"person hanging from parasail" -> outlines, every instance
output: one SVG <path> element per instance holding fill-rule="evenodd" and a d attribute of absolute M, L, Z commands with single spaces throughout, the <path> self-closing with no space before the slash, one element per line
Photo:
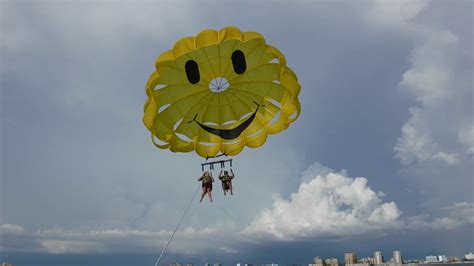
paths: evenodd
<path fill-rule="evenodd" d="M 235 176 L 232 169 L 230 169 L 231 173 L 231 175 L 229 175 L 228 171 L 225 170 L 220 172 L 219 177 L 222 183 L 222 187 L 224 194 L 225 197 L 227 191 L 228 193 L 230 189 L 231 196 L 233 193 L 232 180 Z"/>
<path fill-rule="evenodd" d="M 198 178 L 199 179 L 197 180 L 202 182 L 202 192 L 200 202 L 202 202 L 202 201 L 206 194 L 207 194 L 210 200 L 210 202 L 213 202 L 212 197 L 212 191 L 214 179 L 212 175 L 213 174 L 208 171 L 205 171 L 202 176 Z"/>

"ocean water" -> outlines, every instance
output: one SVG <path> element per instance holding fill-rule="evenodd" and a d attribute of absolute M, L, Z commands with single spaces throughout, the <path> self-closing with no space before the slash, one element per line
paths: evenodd
<path fill-rule="evenodd" d="M 142 266 L 153 266 L 160 253 L 152 254 L 69 254 L 43 254 L 37 253 L 33 254 L 29 253 L 0 253 L 0 266 L 2 262 L 9 262 L 16 266 Z M 229 258 L 213 255 L 177 255 L 169 253 L 165 255 L 159 266 L 168 266 L 169 264 L 178 262 L 183 264 L 192 263 L 196 266 L 201 266 L 205 263 L 220 263 L 224 266 L 231 265 L 235 266 L 237 262 L 244 263 L 252 263 L 256 266 L 262 264 L 259 260 L 245 259 L 241 259 L 238 257 Z M 307 261 L 302 259 L 301 262 Z M 309 257 L 307 260 L 310 261 Z M 284 264 L 279 264 L 283 266 Z"/>
<path fill-rule="evenodd" d="M 145 265 L 153 265 L 156 259 L 156 255 L 82 255 L 54 255 L 32 254 L 2 254 L 0 257 L 0 262 L 9 262 L 13 264 L 13 266 L 110 266 L 122 266 Z"/>

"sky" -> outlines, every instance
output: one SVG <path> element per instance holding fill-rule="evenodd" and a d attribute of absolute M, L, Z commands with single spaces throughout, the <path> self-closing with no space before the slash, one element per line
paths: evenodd
<path fill-rule="evenodd" d="M 308 263 L 316 256 L 342 258 L 344 252 L 354 250 L 362 257 L 380 249 L 389 260 L 393 250 L 400 250 L 405 258 L 420 258 L 431 254 L 462 255 L 474 250 L 474 170 L 473 1 L 449 1 L 120 1 L 2 1 L 0 15 L 1 134 L 0 259 L 15 259 L 16 254 L 68 258 L 61 265 L 71 265 L 82 258 L 94 259 L 113 254 L 107 261 L 116 265 L 119 255 L 140 258 L 142 264 L 152 264 L 168 239 L 184 209 L 198 187 L 201 158 L 194 153 L 175 153 L 154 148 L 142 121 L 146 81 L 153 70 L 156 57 L 173 46 L 179 38 L 195 35 L 205 28 L 218 29 L 233 25 L 244 31 L 257 31 L 264 35 L 267 43 L 276 47 L 285 54 L 288 66 L 297 74 L 300 85 L 301 116 L 286 131 L 270 136 L 265 145 L 257 149 L 247 148 L 234 159 L 235 195 L 225 197 L 216 189 L 214 202 L 193 202 L 163 261 L 255 262 Z"/>

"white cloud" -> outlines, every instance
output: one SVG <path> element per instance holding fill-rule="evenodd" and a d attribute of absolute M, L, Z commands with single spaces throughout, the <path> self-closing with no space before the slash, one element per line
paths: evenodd
<path fill-rule="evenodd" d="M 407 228 L 414 230 L 453 230 L 465 225 L 470 225 L 474 224 L 474 203 L 470 202 L 456 202 L 451 205 L 443 207 L 438 210 L 438 215 L 441 214 L 443 215 L 440 217 L 429 218 L 431 217 L 427 214 L 423 214 L 418 216 L 408 217 L 405 222 Z"/>
<path fill-rule="evenodd" d="M 18 225 L 12 224 L 4 224 L 0 225 L 0 233 L 5 234 L 19 234 L 25 232 L 25 229 L 22 227 Z"/>
<path fill-rule="evenodd" d="M 266 240 L 293 240 L 318 237 L 322 239 L 328 236 L 352 237 L 369 232 L 379 232 L 394 233 L 401 230 L 451 230 L 474 224 L 474 203 L 468 202 L 457 202 L 451 205 L 440 208 L 432 215 L 428 213 L 423 213 L 417 216 L 403 216 L 401 211 L 395 202 L 384 202 L 382 198 L 386 195 L 382 192 L 375 192 L 368 184 L 368 180 L 363 177 L 351 178 L 346 176 L 346 171 L 336 172 L 316 162 L 304 172 L 302 182 L 297 192 L 291 194 L 290 199 L 284 199 L 278 196 L 274 196 L 273 206 L 262 211 L 242 232 L 243 236 Z M 313 178 L 309 178 L 313 172 Z"/>
<path fill-rule="evenodd" d="M 396 158 L 400 160 L 403 165 L 417 165 L 429 162 L 440 162 L 450 165 L 462 164 L 465 155 L 472 155 L 473 151 L 474 135 L 470 134 L 469 128 L 473 121 L 472 103 L 472 97 L 474 90 L 472 86 L 472 61 L 466 60 L 466 56 L 472 56 L 472 48 L 468 41 L 470 37 L 464 36 L 463 30 L 447 23 L 439 24 L 432 16 L 427 15 L 445 7 L 436 2 L 422 0 L 418 1 L 375 1 L 367 16 L 374 26 L 381 31 L 392 31 L 413 40 L 415 45 L 410 54 L 409 60 L 411 64 L 410 68 L 404 72 L 399 83 L 400 87 L 414 97 L 417 105 L 410 109 L 410 117 L 403 126 L 401 134 L 394 148 Z"/>
<path fill-rule="evenodd" d="M 325 176 L 329 174 L 330 173 L 336 173 L 336 171 L 316 162 L 308 167 L 303 173 L 301 178 L 300 183 L 308 183 L 312 180 L 313 180 L 315 176 Z M 348 175 L 347 170 L 344 169 L 339 172 L 342 175 L 346 176 Z"/>
<path fill-rule="evenodd" d="M 411 30 L 414 34 L 418 33 L 417 38 L 420 38 L 412 52 L 410 60 L 413 67 L 404 73 L 400 85 L 416 96 L 416 99 L 421 105 L 426 106 L 437 104 L 456 93 L 451 86 L 453 82 L 453 53 L 457 46 L 458 41 L 458 37 L 451 32 L 438 30 L 426 27 L 422 27 L 417 30 Z"/>
<path fill-rule="evenodd" d="M 289 240 L 297 238 L 312 237 L 331 235 L 357 235 L 372 230 L 393 227 L 398 224 L 401 212 L 395 202 L 383 202 L 381 198 L 383 194 L 374 192 L 368 185 L 367 179 L 363 177 L 351 178 L 339 173 L 329 173 L 325 175 L 313 176 L 312 180 L 301 184 L 297 192 L 292 194 L 288 200 L 276 196 L 271 209 L 265 209 L 248 227 L 244 229 L 243 233 L 250 236 L 257 236 L 274 238 L 284 240 Z"/>
<path fill-rule="evenodd" d="M 56 254 L 102 253 L 113 252 L 146 252 L 155 253 L 162 248 L 170 236 L 172 232 L 167 230 L 155 231 L 151 231 L 132 229 L 111 229 L 84 231 L 76 230 L 68 230 L 61 228 L 55 228 L 39 230 L 31 232 L 24 229 L 21 226 L 9 224 L 1 225 L 0 237 L 9 237 L 9 241 L 3 241 L 0 246 L 0 250 L 10 251 L 37 252 Z M 173 245 L 169 246 L 169 252 L 193 254 L 207 251 L 214 246 L 220 246 L 223 253 L 235 253 L 235 250 L 229 244 L 231 241 L 220 231 L 208 227 L 197 230 L 193 228 L 189 227 L 177 232 L 173 241 Z M 201 245 L 204 240 L 212 245 Z M 21 233 L 21 238 L 15 238 L 19 233 Z M 18 249 L 18 246 L 24 247 Z"/>
<path fill-rule="evenodd" d="M 467 125 L 459 130 L 459 136 L 458 134 L 459 142 L 463 144 L 466 150 L 466 153 L 471 156 L 474 156 L 474 123 L 470 125 Z"/>
<path fill-rule="evenodd" d="M 441 162 L 451 165 L 461 164 L 465 153 L 470 151 L 470 141 L 465 137 L 469 135 L 462 129 L 467 127 L 472 119 L 472 72 L 459 70 L 472 67 L 472 62 L 466 66 L 463 57 L 470 52 L 457 33 L 450 29 L 436 26 L 422 16 L 422 11 L 429 12 L 435 3 L 424 1 L 400 1 L 394 2 L 376 1 L 368 17 L 377 22 L 378 27 L 383 30 L 393 30 L 412 39 L 415 45 L 409 58 L 411 66 L 403 75 L 399 85 L 406 92 L 413 96 L 416 102 L 416 106 L 410 109 L 410 116 L 407 122 L 403 125 L 401 134 L 394 148 L 396 158 L 400 159 L 402 165 L 415 165 L 426 162 Z M 467 148 L 461 147 L 468 144 Z"/>
<path fill-rule="evenodd" d="M 445 162 L 450 165 L 458 163 L 457 155 L 454 153 L 447 153 L 439 151 L 437 143 L 433 141 L 430 129 L 423 118 L 424 114 L 424 110 L 417 108 L 412 108 L 410 111 L 410 117 L 409 119 L 402 128 L 402 135 L 398 140 L 397 144 L 394 149 L 396 153 L 395 157 L 399 159 L 403 165 L 408 165 L 417 162 L 422 162 L 434 160 L 440 160 Z"/>
<path fill-rule="evenodd" d="M 374 23 L 385 26 L 396 27 L 404 26 L 413 19 L 427 6 L 428 2 L 427 0 L 391 0 L 387 1 L 383 0 L 375 0 L 372 8 L 369 13 L 369 17 Z"/>
<path fill-rule="evenodd" d="M 101 250 L 103 246 L 98 243 L 89 242 L 85 241 L 78 241 L 56 240 L 44 240 L 40 242 L 41 247 L 45 249 L 47 253 L 55 254 L 76 253 L 81 253 L 94 251 Z"/>

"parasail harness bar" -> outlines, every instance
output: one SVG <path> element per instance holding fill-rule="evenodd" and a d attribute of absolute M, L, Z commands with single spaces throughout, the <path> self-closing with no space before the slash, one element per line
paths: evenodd
<path fill-rule="evenodd" d="M 217 161 L 202 163 L 201 166 L 203 172 L 204 170 L 206 165 L 209 165 L 209 169 L 212 170 L 214 170 L 214 165 L 216 164 L 220 164 L 221 169 L 224 168 L 225 168 L 225 163 L 227 163 L 228 162 L 230 167 L 232 167 L 232 160 L 234 159 L 224 159 L 226 160 L 221 160 Z"/>

